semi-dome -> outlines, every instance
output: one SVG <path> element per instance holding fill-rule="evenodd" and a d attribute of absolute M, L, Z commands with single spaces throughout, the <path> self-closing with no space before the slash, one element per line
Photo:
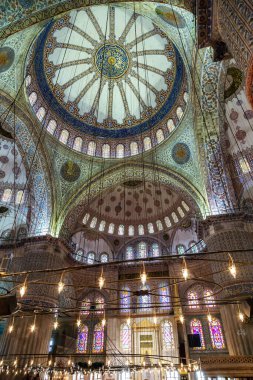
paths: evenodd
<path fill-rule="evenodd" d="M 29 101 L 38 118 L 48 131 L 63 143 L 76 150 L 87 154 L 109 158 L 135 155 L 151 148 L 166 139 L 177 126 L 183 116 L 187 100 L 186 76 L 183 61 L 177 48 L 166 34 L 148 18 L 123 7 L 101 5 L 71 11 L 59 19 L 48 23 L 35 42 L 28 60 L 26 84 Z"/>

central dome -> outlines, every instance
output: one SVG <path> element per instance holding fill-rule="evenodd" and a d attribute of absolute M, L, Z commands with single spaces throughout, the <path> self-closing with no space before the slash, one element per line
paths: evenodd
<path fill-rule="evenodd" d="M 95 61 L 97 68 L 101 74 L 109 78 L 116 78 L 120 77 L 125 74 L 127 70 L 129 65 L 129 61 L 128 56 L 125 49 L 119 45 L 107 44 L 98 49 L 96 56 Z"/>
<path fill-rule="evenodd" d="M 28 91 L 29 99 L 40 121 L 47 115 L 43 123 L 51 123 L 48 130 L 62 141 L 75 149 L 89 154 L 106 157 L 120 157 L 136 154 L 148 149 L 164 140 L 180 121 L 186 106 L 186 86 L 184 65 L 178 50 L 165 33 L 161 30 L 148 18 L 118 6 L 109 6 L 100 5 L 71 11 L 58 20 L 49 22 L 37 39 L 28 64 L 28 75 L 32 79 L 28 81 Z M 117 154 L 117 148 L 119 144 L 124 146 L 124 153 Z M 72 138 L 60 138 L 63 130 L 68 132 L 64 135 Z M 78 149 L 74 143 L 75 136 L 79 138 Z M 109 145 L 105 156 L 103 149 L 104 144 Z M 31 93 L 36 93 L 36 99 L 31 101 Z M 42 106 L 46 112 L 37 112 Z M 91 150 L 88 145 L 89 141 L 93 144 Z M 55 127 L 52 133 L 52 120 Z"/>

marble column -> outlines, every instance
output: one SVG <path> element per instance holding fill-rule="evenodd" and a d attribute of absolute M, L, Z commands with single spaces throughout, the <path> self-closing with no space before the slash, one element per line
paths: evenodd
<path fill-rule="evenodd" d="M 252 260 L 253 238 L 253 217 L 242 214 L 234 214 L 211 217 L 202 222 L 203 232 L 203 238 L 206 243 L 209 252 L 222 251 L 219 253 L 208 256 L 213 260 L 211 265 L 214 281 L 222 286 L 223 290 L 220 294 L 221 300 L 230 300 L 234 299 L 243 301 L 252 294 L 253 286 L 253 266 L 249 264 Z M 230 303 L 229 305 L 221 306 L 220 311 L 225 334 L 226 342 L 228 349 L 230 355 L 252 355 L 253 349 L 253 329 L 252 325 L 240 322 L 238 318 L 238 306 Z M 228 270 L 229 257 L 227 252 L 231 252 L 233 258 L 235 263 L 239 261 L 245 265 L 237 264 L 237 274 L 235 279 Z"/>

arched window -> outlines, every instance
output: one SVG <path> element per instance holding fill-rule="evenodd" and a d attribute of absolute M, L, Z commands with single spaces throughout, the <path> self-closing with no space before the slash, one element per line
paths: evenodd
<path fill-rule="evenodd" d="M 93 350 L 92 348 L 93 353 L 99 353 L 103 352 L 104 348 L 104 328 L 102 324 L 103 323 L 99 323 L 95 325 L 93 336 Z"/>
<path fill-rule="evenodd" d="M 87 349 L 88 333 L 88 327 L 85 325 L 81 325 L 78 332 L 77 347 L 77 353 L 86 353 Z"/>
<path fill-rule="evenodd" d="M 139 153 L 138 146 L 137 142 L 131 142 L 130 145 L 130 151 L 131 155 L 135 155 Z"/>
<path fill-rule="evenodd" d="M 157 220 L 156 223 L 158 231 L 162 231 L 163 230 L 163 226 L 160 220 Z"/>
<path fill-rule="evenodd" d="M 124 156 L 124 145 L 122 144 L 118 144 L 116 147 L 116 157 L 119 158 L 123 158 Z"/>
<path fill-rule="evenodd" d="M 160 256 L 160 251 L 158 243 L 153 243 L 151 247 L 152 255 L 153 257 L 157 257 Z"/>
<path fill-rule="evenodd" d="M 5 202 L 9 202 L 11 199 L 12 194 L 12 190 L 10 189 L 5 189 L 2 196 L 2 201 Z"/>
<path fill-rule="evenodd" d="M 165 350 L 169 350 L 174 348 L 174 343 L 173 330 L 172 323 L 169 321 L 167 320 L 163 322 L 161 328 L 162 326 L 162 335 L 163 349 Z"/>
<path fill-rule="evenodd" d="M 177 255 L 178 254 L 184 254 L 186 249 L 184 245 L 180 244 L 176 246 Z"/>
<path fill-rule="evenodd" d="M 15 199 L 16 204 L 22 204 L 24 201 L 24 192 L 23 190 L 19 190 L 16 195 L 16 201 Z"/>
<path fill-rule="evenodd" d="M 138 256 L 139 258 L 143 258 L 147 257 L 147 244 L 144 242 L 140 242 L 138 246 Z"/>
<path fill-rule="evenodd" d="M 131 327 L 126 323 L 122 323 L 120 327 L 120 337 L 121 347 L 122 349 L 127 351 L 131 350 Z"/>
<path fill-rule="evenodd" d="M 104 298 L 101 296 L 99 296 L 95 298 L 95 304 L 96 314 L 103 314 L 104 308 Z"/>
<path fill-rule="evenodd" d="M 121 312 L 126 313 L 124 312 L 128 312 L 130 308 L 131 300 L 129 289 L 129 288 L 126 287 L 122 289 L 120 293 L 120 302 Z"/>
<path fill-rule="evenodd" d="M 88 213 L 86 213 L 83 219 L 83 224 L 86 224 L 88 221 L 90 217 L 90 214 Z"/>
<path fill-rule="evenodd" d="M 138 234 L 140 235 L 144 235 L 144 226 L 142 225 L 138 225 Z"/>
<path fill-rule="evenodd" d="M 62 130 L 59 138 L 60 139 L 58 140 L 64 144 L 66 144 L 68 140 L 69 136 L 69 132 L 66 130 Z"/>
<path fill-rule="evenodd" d="M 196 292 L 194 291 L 189 291 L 187 296 L 188 300 L 189 307 L 192 309 L 195 309 L 199 307 L 198 296 Z"/>
<path fill-rule="evenodd" d="M 177 116 L 179 120 L 181 119 L 183 115 L 183 111 L 181 107 L 178 107 L 176 111 Z"/>
<path fill-rule="evenodd" d="M 213 317 L 211 321 L 210 323 L 209 321 L 209 329 L 212 343 L 212 347 L 215 349 L 224 349 L 225 347 L 221 324 L 219 320 L 219 319 Z"/>
<path fill-rule="evenodd" d="M 152 223 L 148 223 L 147 228 L 148 228 L 148 232 L 150 233 L 154 233 L 154 227 Z"/>
<path fill-rule="evenodd" d="M 102 157 L 105 158 L 110 158 L 110 145 L 108 144 L 103 144 L 102 149 Z"/>
<path fill-rule="evenodd" d="M 183 217 L 185 216 L 185 214 L 181 207 L 178 207 L 177 210 L 180 216 Z"/>
<path fill-rule="evenodd" d="M 101 263 L 105 263 L 109 262 L 109 255 L 106 253 L 102 253 L 100 256 L 100 261 Z"/>
<path fill-rule="evenodd" d="M 27 88 L 31 83 L 31 75 L 28 75 L 25 79 L 25 84 Z"/>
<path fill-rule="evenodd" d="M 95 258 L 95 253 L 93 252 L 89 252 L 87 256 L 87 263 L 90 264 L 94 264 Z"/>
<path fill-rule="evenodd" d="M 187 103 L 189 98 L 189 96 L 187 92 L 184 92 L 183 98 L 184 98 L 185 103 Z"/>
<path fill-rule="evenodd" d="M 36 115 L 40 122 L 41 121 L 42 121 L 45 116 L 46 112 L 44 107 L 40 107 L 36 113 Z"/>
<path fill-rule="evenodd" d="M 215 305 L 215 303 L 213 293 L 211 289 L 205 289 L 203 293 L 205 302 L 208 306 L 210 309 L 210 307 L 214 307 Z"/>
<path fill-rule="evenodd" d="M 131 224 L 128 228 L 128 235 L 130 236 L 134 236 L 134 226 L 132 225 Z"/>
<path fill-rule="evenodd" d="M 53 135 L 55 131 L 57 124 L 55 120 L 50 120 L 47 126 L 47 131 L 51 134 Z"/>
<path fill-rule="evenodd" d="M 169 289 L 167 285 L 166 284 L 162 284 L 160 285 L 159 294 L 161 295 L 159 295 L 161 307 L 162 310 L 169 309 L 170 307 L 170 302 Z"/>
<path fill-rule="evenodd" d="M 148 294 L 142 295 L 139 297 L 140 309 L 142 309 L 141 312 L 145 311 L 149 311 L 150 310 L 151 302 L 151 295 L 149 293 L 150 289 L 148 285 L 147 287 L 146 285 L 142 287 L 141 290 L 148 291 Z"/>
<path fill-rule="evenodd" d="M 109 234 L 113 234 L 114 232 L 115 225 L 112 223 L 109 224 L 108 232 Z"/>
<path fill-rule="evenodd" d="M 191 241 L 189 244 L 189 248 L 191 248 L 191 252 L 194 253 L 198 253 L 198 247 L 195 241 Z"/>
<path fill-rule="evenodd" d="M 106 222 L 103 220 L 100 222 L 99 229 L 99 231 L 103 232 L 105 229 Z"/>
<path fill-rule="evenodd" d="M 81 312 L 79 312 L 83 315 L 88 315 L 90 312 L 91 301 L 90 298 L 85 298 L 82 303 L 81 306 Z"/>
<path fill-rule="evenodd" d="M 128 246 L 126 249 L 126 251 L 125 256 L 126 260 L 133 260 L 134 258 L 134 251 L 132 246 Z"/>
<path fill-rule="evenodd" d="M 29 101 L 32 107 L 36 102 L 37 100 L 37 94 L 34 92 L 32 92 L 29 96 Z"/>
<path fill-rule="evenodd" d="M 181 203 L 184 209 L 188 212 L 189 211 L 189 207 L 183 200 L 182 203 Z"/>
<path fill-rule="evenodd" d="M 85 262 L 85 258 L 84 253 L 82 249 L 79 249 L 75 254 L 75 259 L 80 262 Z"/>
<path fill-rule="evenodd" d="M 144 150 L 146 151 L 152 148 L 152 145 L 150 137 L 145 137 L 143 141 L 144 145 Z"/>
<path fill-rule="evenodd" d="M 168 216 L 167 215 L 164 219 L 165 223 L 168 228 L 171 227 L 171 222 Z"/>
<path fill-rule="evenodd" d="M 96 143 L 94 141 L 90 141 L 88 144 L 87 153 L 89 155 L 94 156 L 96 152 Z"/>
<path fill-rule="evenodd" d="M 203 332 L 202 328 L 202 324 L 200 320 L 193 318 L 190 323 L 191 334 L 198 334 L 200 335 L 201 347 L 197 347 L 194 349 L 205 349 L 205 344 Z"/>
<path fill-rule="evenodd" d="M 156 133 L 156 135 L 157 143 L 161 143 L 164 139 L 164 134 L 162 129 L 158 129 Z"/>
<path fill-rule="evenodd" d="M 245 174 L 249 173 L 251 170 L 249 163 L 246 157 L 241 158 L 239 159 L 239 163 L 242 173 Z"/>
<path fill-rule="evenodd" d="M 175 223 L 179 222 L 178 221 L 178 218 L 175 212 L 172 212 L 172 218 Z"/>
<path fill-rule="evenodd" d="M 97 217 L 93 217 L 90 223 L 90 227 L 93 228 L 95 228 L 97 223 Z"/>
<path fill-rule="evenodd" d="M 118 235 L 124 235 L 124 225 L 119 225 L 118 230 Z"/>
<path fill-rule="evenodd" d="M 171 132 L 175 129 L 175 125 L 173 119 L 169 119 L 167 122 L 167 127 L 169 131 L 170 132 Z"/>
<path fill-rule="evenodd" d="M 73 148 L 75 150 L 80 152 L 82 148 L 82 145 L 83 141 L 81 137 L 76 137 L 74 141 Z"/>

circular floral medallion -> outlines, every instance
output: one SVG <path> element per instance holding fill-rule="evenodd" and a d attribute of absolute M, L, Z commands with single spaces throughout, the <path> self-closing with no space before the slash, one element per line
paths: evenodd
<path fill-rule="evenodd" d="M 173 147 L 172 152 L 172 157 L 174 161 L 178 164 L 184 164 L 188 162 L 190 157 L 190 151 L 188 146 L 184 143 L 178 143 Z"/>
<path fill-rule="evenodd" d="M 128 68 L 129 62 L 127 54 L 125 50 L 121 46 L 117 45 L 110 44 L 106 44 L 98 49 L 95 59 L 96 66 L 100 73 L 105 76 L 109 78 L 117 78 L 125 74 Z"/>
<path fill-rule="evenodd" d="M 61 168 L 61 174 L 62 178 L 68 182 L 73 182 L 77 180 L 79 178 L 80 174 L 80 167 L 74 162 L 69 160 L 64 163 Z"/>
<path fill-rule="evenodd" d="M 5 46 L 4 47 L 0 47 L 0 73 L 5 71 L 9 69 L 13 63 L 15 57 L 15 53 L 13 49 L 9 47 Z"/>

